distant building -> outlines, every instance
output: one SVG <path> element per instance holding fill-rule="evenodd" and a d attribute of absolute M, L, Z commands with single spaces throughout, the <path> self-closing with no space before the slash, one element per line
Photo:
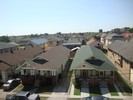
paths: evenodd
<path fill-rule="evenodd" d="M 80 42 L 83 42 L 76 38 L 70 38 L 67 42 L 62 45 L 64 46 L 70 49 L 70 50 L 76 47 L 80 47 L 82 43 Z"/>
<path fill-rule="evenodd" d="M 102 33 L 104 31 L 101 29 L 99 29 L 99 33 Z"/>
<path fill-rule="evenodd" d="M 126 40 L 123 36 L 115 33 L 112 33 L 108 34 L 105 38 L 105 46 L 107 46 L 113 42 L 117 40 L 124 41 Z"/>

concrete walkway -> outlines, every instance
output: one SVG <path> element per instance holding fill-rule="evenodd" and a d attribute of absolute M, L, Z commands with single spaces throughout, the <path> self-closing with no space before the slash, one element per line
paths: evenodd
<path fill-rule="evenodd" d="M 74 85 L 72 84 L 70 92 L 70 96 L 73 96 L 74 94 Z"/>
<path fill-rule="evenodd" d="M 115 89 L 116 89 L 119 96 L 122 97 L 123 97 L 123 95 L 120 90 L 116 84 L 114 84 Z"/>
<path fill-rule="evenodd" d="M 108 89 L 109 88 L 105 88 L 104 87 L 100 88 L 102 95 L 103 96 L 107 97 L 111 97 L 110 93 Z"/>
<path fill-rule="evenodd" d="M 82 87 L 81 90 L 81 97 L 86 97 L 90 96 L 89 92 L 89 88 L 87 87 Z"/>

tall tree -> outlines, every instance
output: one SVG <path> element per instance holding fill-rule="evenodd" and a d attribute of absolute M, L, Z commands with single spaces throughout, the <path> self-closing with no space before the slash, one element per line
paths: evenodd
<path fill-rule="evenodd" d="M 10 42 L 10 40 L 8 36 L 1 36 L 0 39 L 1 42 Z"/>

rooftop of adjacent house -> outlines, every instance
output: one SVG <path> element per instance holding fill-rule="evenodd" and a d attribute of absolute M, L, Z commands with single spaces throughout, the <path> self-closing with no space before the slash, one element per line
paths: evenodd
<path fill-rule="evenodd" d="M 114 33 L 112 33 L 108 34 L 105 38 L 111 40 L 125 40 L 124 36 Z"/>
<path fill-rule="evenodd" d="M 4 49 L 15 47 L 19 45 L 11 43 L 0 42 L 0 50 L 3 49 Z"/>
<path fill-rule="evenodd" d="M 43 44 L 48 42 L 48 40 L 44 38 L 38 38 L 40 39 L 36 38 L 36 39 L 29 40 L 33 43 L 38 44 Z"/>
<path fill-rule="evenodd" d="M 108 70 L 106 71 L 111 70 L 113 71 L 117 69 L 115 67 L 110 60 L 104 55 L 102 51 L 101 51 L 95 47 L 90 45 L 85 45 L 83 46 L 78 50 L 77 51 L 72 63 L 71 66 L 70 70 L 77 69 L 77 68 L 81 69 L 84 68 L 80 66 L 83 65 L 87 65 L 87 68 L 92 68 L 96 70 Z"/>
<path fill-rule="evenodd" d="M 12 66 L 8 64 L 1 61 L 0 62 L 0 70 L 4 71 L 10 68 Z"/>
<path fill-rule="evenodd" d="M 35 68 L 40 69 L 48 69 L 57 70 L 60 66 L 61 68 L 61 65 L 65 63 L 66 59 L 68 59 L 68 57 L 70 54 L 70 50 L 65 47 L 60 45 L 61 46 L 57 46 L 51 49 L 46 52 L 41 54 L 32 60 L 28 62 L 26 62 Z M 24 66 L 23 68 L 27 67 L 28 66 Z"/>
<path fill-rule="evenodd" d="M 116 40 L 118 41 L 114 41 L 112 44 L 108 45 L 108 48 L 120 55 L 126 59 L 132 62 L 133 62 L 133 43 L 132 42 L 128 42 L 120 41 Z"/>
<path fill-rule="evenodd" d="M 10 67 L 6 65 L 12 65 L 10 66 L 15 65 L 19 63 L 24 61 L 24 60 L 32 58 L 36 56 L 42 52 L 43 51 L 40 47 L 36 46 L 33 47 L 29 46 L 24 49 L 14 50 L 11 51 L 13 52 L 9 52 L 0 54 L 0 61 L 3 63 L 0 63 L 0 68 L 5 67 L 3 68 Z"/>

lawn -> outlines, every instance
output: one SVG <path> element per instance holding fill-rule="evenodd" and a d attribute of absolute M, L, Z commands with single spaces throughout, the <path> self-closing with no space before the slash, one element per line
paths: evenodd
<path fill-rule="evenodd" d="M 43 86 L 39 87 L 39 88 L 36 93 L 40 93 L 51 94 L 52 93 L 55 86 Z"/>
<path fill-rule="evenodd" d="M 94 88 L 94 86 L 90 86 L 89 88 L 90 94 L 90 96 L 97 96 L 101 95 L 101 91 L 99 86 L 95 86 Z"/>
<path fill-rule="evenodd" d="M 75 86 L 74 89 L 74 95 L 80 95 L 80 86 Z"/>
<path fill-rule="evenodd" d="M 118 94 L 114 86 L 115 85 L 109 85 L 108 88 L 111 95 L 112 96 L 118 96 Z"/>
<path fill-rule="evenodd" d="M 47 100 L 49 98 L 47 97 L 40 97 L 40 100 Z"/>

